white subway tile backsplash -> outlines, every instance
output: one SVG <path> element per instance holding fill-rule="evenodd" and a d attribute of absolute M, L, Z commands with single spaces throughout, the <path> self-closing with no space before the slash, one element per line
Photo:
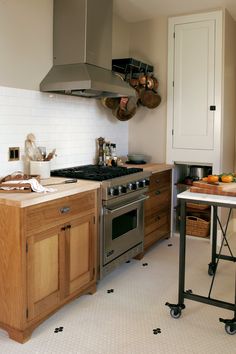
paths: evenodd
<path fill-rule="evenodd" d="M 103 107 L 99 100 L 61 95 L 52 95 L 30 90 L 19 89 L 4 87 L 0 87 L 0 177 L 18 170 L 24 170 L 24 145 L 27 134 L 34 133 L 36 137 L 37 146 L 46 146 L 48 152 L 55 148 L 57 151 L 57 157 L 51 161 L 51 168 L 53 169 L 85 164 L 96 162 L 96 156 L 97 148 L 96 139 L 102 135 L 106 140 L 117 143 L 117 152 L 119 156 L 125 156 L 128 151 L 128 123 L 119 121 L 113 116 L 111 111 Z M 8 148 L 11 146 L 19 146 L 21 159 L 15 162 L 8 162 Z"/>

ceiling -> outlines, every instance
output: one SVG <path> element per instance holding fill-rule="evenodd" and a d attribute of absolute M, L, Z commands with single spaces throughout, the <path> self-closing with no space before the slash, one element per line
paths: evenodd
<path fill-rule="evenodd" d="M 169 0 L 113 0 L 114 12 L 126 21 L 129 22 L 136 22 L 154 18 L 158 16 L 170 16 L 177 15 L 199 11 L 203 11 L 217 8 L 224 7 L 228 9 L 235 21 L 236 19 L 236 0 Z"/>

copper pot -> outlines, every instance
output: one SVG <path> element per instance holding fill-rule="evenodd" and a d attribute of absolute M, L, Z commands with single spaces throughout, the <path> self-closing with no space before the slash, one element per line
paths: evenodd
<path fill-rule="evenodd" d="M 135 114 L 137 110 L 137 97 L 131 97 L 129 98 L 123 97 L 120 99 L 120 103 L 117 108 L 113 110 L 113 115 L 118 119 L 122 121 L 125 121 L 131 119 Z"/>
<path fill-rule="evenodd" d="M 146 87 L 149 89 L 153 89 L 154 85 L 154 82 L 152 77 L 148 76 L 146 78 Z"/>
<path fill-rule="evenodd" d="M 156 93 L 159 85 L 159 84 L 158 80 L 153 76 L 152 78 L 153 82 L 153 86 L 152 88 Z"/>
<path fill-rule="evenodd" d="M 146 84 L 146 75 L 144 74 L 140 74 L 139 79 L 138 77 L 139 83 L 140 85 L 145 86 Z"/>
<path fill-rule="evenodd" d="M 131 87 L 136 88 L 139 84 L 139 79 L 137 78 L 131 78 L 129 81 L 130 86 L 133 86 Z"/>
<path fill-rule="evenodd" d="M 140 99 L 142 105 L 151 109 L 156 108 L 161 103 L 161 99 L 160 95 L 156 93 L 152 90 L 150 90 L 146 89 L 141 92 L 141 96 Z"/>

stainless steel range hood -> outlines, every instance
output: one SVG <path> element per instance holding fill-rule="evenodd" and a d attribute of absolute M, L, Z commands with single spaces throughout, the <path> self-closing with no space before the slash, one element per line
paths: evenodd
<path fill-rule="evenodd" d="M 112 0 L 54 0 L 53 46 L 53 66 L 41 83 L 40 90 L 46 92 L 52 92 L 79 96 L 99 98 L 102 97 L 112 97 L 135 96 L 135 91 L 120 77 L 111 71 L 112 59 L 111 55 L 112 51 Z"/>

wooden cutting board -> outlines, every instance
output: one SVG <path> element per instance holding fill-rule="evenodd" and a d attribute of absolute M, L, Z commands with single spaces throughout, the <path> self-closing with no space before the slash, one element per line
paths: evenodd
<path fill-rule="evenodd" d="M 195 181 L 191 187 L 190 188 L 190 192 L 199 193 L 214 194 L 218 195 L 235 196 L 236 198 L 236 183 L 225 183 L 219 182 L 219 184 L 211 184 L 206 182 L 200 181 Z"/>

